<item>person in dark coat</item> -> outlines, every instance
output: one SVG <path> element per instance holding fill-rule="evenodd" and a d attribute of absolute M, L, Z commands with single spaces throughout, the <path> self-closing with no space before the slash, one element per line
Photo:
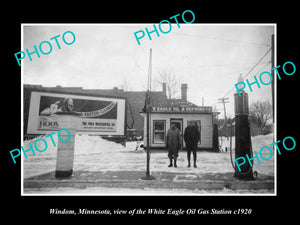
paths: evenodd
<path fill-rule="evenodd" d="M 172 159 L 174 159 L 174 167 L 177 167 L 177 163 L 176 163 L 178 155 L 178 152 L 181 147 L 181 144 L 180 139 L 181 141 L 180 135 L 181 137 L 180 132 L 178 128 L 176 128 L 175 123 L 171 123 L 170 129 L 167 131 L 166 146 L 168 149 L 168 158 L 169 156 L 170 163 L 168 167 L 172 167 L 173 166 Z"/>
<path fill-rule="evenodd" d="M 190 125 L 185 128 L 184 135 L 184 140 L 186 144 L 187 151 L 188 167 L 192 166 L 190 164 L 191 152 L 193 152 L 194 165 L 195 169 L 197 167 L 196 163 L 197 157 L 197 146 L 200 138 L 199 131 L 197 126 L 196 121 L 192 121 Z"/>

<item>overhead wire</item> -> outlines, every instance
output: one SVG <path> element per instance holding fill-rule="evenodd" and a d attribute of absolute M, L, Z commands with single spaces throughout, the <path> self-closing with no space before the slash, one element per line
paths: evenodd
<path fill-rule="evenodd" d="M 270 61 L 266 62 L 265 61 L 265 65 L 264 63 L 263 66 L 257 71 L 260 71 L 269 64 L 272 62 Z M 236 88 L 235 87 L 233 88 L 224 95 L 224 97 L 228 96 L 231 92 L 233 92 Z M 244 79 L 249 75 L 249 73 L 247 76 L 241 77 Z"/>
<path fill-rule="evenodd" d="M 251 42 L 236 40 L 222 38 L 212 37 L 200 35 L 187 34 L 181 33 L 177 33 L 176 35 L 188 36 L 192 37 L 208 39 L 215 40 L 231 42 L 236 43 L 249 44 L 263 46 L 268 47 L 272 46 L 270 44 L 266 44 L 260 43 Z"/>
<path fill-rule="evenodd" d="M 259 59 L 255 65 L 251 67 L 251 69 L 247 72 L 245 76 L 241 77 L 244 79 L 249 76 L 252 71 L 258 66 L 271 50 L 271 48 L 269 48 L 263 56 Z M 265 67 L 270 63 L 272 62 L 270 61 L 265 62 L 262 66 L 263 67 L 260 67 L 258 71 L 262 70 Z M 231 89 L 222 97 L 224 98 L 228 96 L 229 94 L 235 90 L 235 87 Z M 214 105 L 219 103 L 217 102 Z"/>
<path fill-rule="evenodd" d="M 261 63 L 261 62 L 271 50 L 271 48 L 269 48 L 266 52 L 258 61 L 246 74 L 246 75 L 241 78 L 245 79 L 248 75 L 249 76 L 250 73 L 256 68 L 259 63 Z M 234 89 L 235 91 L 235 88 L 232 89 L 226 93 L 223 97 L 224 98 L 230 94 Z M 269 63 L 272 61 L 268 61 L 263 67 L 264 67 Z"/>

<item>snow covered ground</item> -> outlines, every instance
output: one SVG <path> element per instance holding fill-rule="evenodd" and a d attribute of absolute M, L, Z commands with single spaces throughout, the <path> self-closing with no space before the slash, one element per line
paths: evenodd
<path fill-rule="evenodd" d="M 103 139 L 97 136 L 90 136 L 85 134 L 79 135 L 77 133 L 75 140 L 75 147 L 74 170 L 97 171 L 144 171 L 146 167 L 146 154 L 144 150 L 140 149 L 136 151 L 136 142 L 131 142 L 127 143 L 126 147 Z M 220 143 L 225 150 L 225 146 L 229 147 L 227 152 L 214 153 L 210 152 L 198 152 L 198 158 L 197 162 L 198 168 L 187 168 L 186 154 L 185 150 L 179 153 L 178 164 L 178 168 L 167 168 L 169 162 L 167 156 L 167 152 L 163 151 L 153 150 L 151 154 L 150 167 L 150 171 L 163 171 L 181 173 L 191 172 L 192 173 L 218 172 L 222 173 L 229 172 L 234 172 L 230 160 L 229 141 L 225 138 L 220 138 Z M 26 160 L 23 156 L 23 178 L 27 178 L 33 176 L 50 172 L 55 170 L 56 162 L 57 148 L 52 146 L 50 138 L 47 138 L 48 144 L 48 149 L 44 152 L 36 152 L 35 157 L 31 152 L 27 152 L 28 157 Z M 254 161 L 254 170 L 259 174 L 274 175 L 274 155 L 270 160 L 266 161 L 262 160 L 260 164 Z M 258 152 L 261 147 L 270 145 L 273 141 L 273 134 L 257 136 L 252 139 L 253 150 Z M 24 150 L 29 148 L 28 140 L 23 143 Z M 43 141 L 37 142 L 38 148 L 43 149 Z M 268 152 L 264 150 L 265 158 L 269 156 Z M 56 144 L 58 141 L 57 136 L 53 136 Z M 35 139 L 31 139 L 31 144 L 34 145 Z M 232 155 L 234 160 L 234 149 Z M 234 137 L 232 141 L 234 147 Z"/>

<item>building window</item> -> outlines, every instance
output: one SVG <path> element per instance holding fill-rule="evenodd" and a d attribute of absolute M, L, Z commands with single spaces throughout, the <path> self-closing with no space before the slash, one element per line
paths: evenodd
<path fill-rule="evenodd" d="M 153 143 L 165 143 L 166 124 L 166 121 L 164 120 L 155 121 L 154 119 L 153 124 L 153 128 L 154 126 L 153 133 Z"/>
<path fill-rule="evenodd" d="M 198 145 L 202 144 L 201 143 L 201 121 L 199 120 L 195 120 L 196 122 L 199 133 L 199 137 L 200 135 Z M 188 120 L 187 123 L 188 127 L 190 124 L 193 120 Z"/>

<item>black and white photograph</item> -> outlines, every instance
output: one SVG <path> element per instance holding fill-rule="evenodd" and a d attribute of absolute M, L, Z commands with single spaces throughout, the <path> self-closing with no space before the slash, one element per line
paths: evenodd
<path fill-rule="evenodd" d="M 279 82 L 275 72 L 276 56 L 277 27 L 275 23 L 193 23 L 193 11 L 185 11 L 185 17 L 178 17 L 177 23 L 170 19 L 158 23 L 120 24 L 104 23 L 60 24 L 24 23 L 21 27 L 21 51 L 16 55 L 16 66 L 21 63 L 22 95 L 22 153 L 13 152 L 11 157 L 21 157 L 21 196 L 75 196 L 79 195 L 106 196 L 153 196 L 276 196 L 277 167 L 276 162 L 277 154 L 272 143 L 276 142 L 276 82 Z M 286 73 L 293 73 L 293 63 L 285 63 Z M 285 140 L 287 148 L 292 148 L 292 140 Z"/>
<path fill-rule="evenodd" d="M 2 92 L 2 156 L 1 169 L 3 202 L 3 219 L 11 222 L 50 223 L 98 223 L 113 222 L 130 223 L 137 219 L 139 223 L 213 223 L 217 220 L 224 224 L 237 222 L 271 223 L 283 218 L 291 220 L 298 215 L 297 196 L 298 153 L 297 148 L 297 65 L 297 3 L 287 2 L 196 2 L 187 6 L 181 2 L 113 2 L 112 7 L 106 2 L 87 2 L 42 2 L 7 3 L 2 18 L 3 55 Z"/>

